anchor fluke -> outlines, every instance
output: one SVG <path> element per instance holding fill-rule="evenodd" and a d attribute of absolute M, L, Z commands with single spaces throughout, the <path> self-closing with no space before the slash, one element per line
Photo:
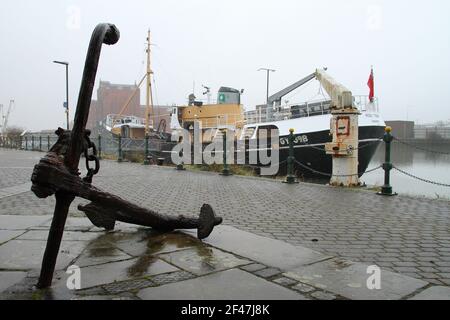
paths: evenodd
<path fill-rule="evenodd" d="M 223 220 L 221 217 L 216 217 L 216 216 L 213 209 L 212 208 L 209 204 L 203 204 L 200 211 L 199 220 L 199 225 L 197 231 L 197 236 L 199 239 L 203 239 L 209 236 L 213 229 L 215 225 L 221 224 Z"/>

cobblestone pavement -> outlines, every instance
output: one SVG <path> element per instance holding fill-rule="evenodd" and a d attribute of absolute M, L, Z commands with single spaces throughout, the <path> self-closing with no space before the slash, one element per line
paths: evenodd
<path fill-rule="evenodd" d="M 343 189 L 311 184 L 286 185 L 270 179 L 234 176 L 224 177 L 215 173 L 179 171 L 166 167 L 145 166 L 137 164 L 102 161 L 100 174 L 94 177 L 94 185 L 132 201 L 163 213 L 175 215 L 181 214 L 197 216 L 202 203 L 210 203 L 217 213 L 224 218 L 224 224 L 264 236 L 311 248 L 323 253 L 341 257 L 354 261 L 378 265 L 384 269 L 425 280 L 434 284 L 450 285 L 450 202 L 401 196 L 391 198 L 377 196 L 374 192 Z M 22 184 L 29 181 L 33 166 L 44 153 L 0 149 L 0 189 Z M 55 199 L 38 199 L 29 191 L 12 196 L 0 197 L 0 215 L 11 214 L 52 214 Z M 70 209 L 71 215 L 80 215 L 75 206 L 84 200 L 77 200 Z"/>

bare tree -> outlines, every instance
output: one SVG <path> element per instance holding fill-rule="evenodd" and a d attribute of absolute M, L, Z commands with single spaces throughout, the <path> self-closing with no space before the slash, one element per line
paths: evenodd
<path fill-rule="evenodd" d="M 6 135 L 7 137 L 12 139 L 13 140 L 18 140 L 25 129 L 22 128 L 17 126 L 11 126 L 6 129 Z"/>

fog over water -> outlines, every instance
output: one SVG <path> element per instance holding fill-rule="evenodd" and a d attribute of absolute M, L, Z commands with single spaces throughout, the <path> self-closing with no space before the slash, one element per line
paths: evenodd
<path fill-rule="evenodd" d="M 381 0 L 253 1 L 172 0 L 158 1 L 141 0 L 131 1 L 49 1 L 3 0 L 0 12 L 0 36 L 2 40 L 0 64 L 0 104 L 8 105 L 10 99 L 15 99 L 16 105 L 10 116 L 10 124 L 34 130 L 53 128 L 66 125 L 62 104 L 65 99 L 65 75 L 63 66 L 53 64 L 52 60 L 64 60 L 70 63 L 70 96 L 71 118 L 74 113 L 87 47 L 92 30 L 98 22 L 110 22 L 116 24 L 122 35 L 118 45 L 103 48 L 97 77 L 96 88 L 100 79 L 123 84 L 137 83 L 144 73 L 145 40 L 148 27 L 152 33 L 152 63 L 155 74 L 155 104 L 183 104 L 194 86 L 197 97 L 202 97 L 202 83 L 211 87 L 214 94 L 221 85 L 245 89 L 242 101 L 247 111 L 266 101 L 265 74 L 256 70 L 262 67 L 268 67 L 278 70 L 271 74 L 271 89 L 272 93 L 311 73 L 317 68 L 327 66 L 330 74 L 357 94 L 368 94 L 367 81 L 372 64 L 375 71 L 375 91 L 380 100 L 381 112 L 386 120 L 405 119 L 427 122 L 450 119 L 450 61 L 450 21 L 449 16 L 450 2 L 445 0 L 415 1 L 405 0 L 385 1 Z M 285 98 L 292 103 L 316 98 L 319 86 L 315 81 Z"/>

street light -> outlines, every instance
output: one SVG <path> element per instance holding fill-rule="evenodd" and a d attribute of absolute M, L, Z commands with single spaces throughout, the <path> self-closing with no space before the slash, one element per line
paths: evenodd
<path fill-rule="evenodd" d="M 269 74 L 270 72 L 274 72 L 277 70 L 266 68 L 261 68 L 256 71 L 266 71 L 267 73 L 267 84 L 266 99 L 266 103 L 268 106 L 269 102 Z"/>
<path fill-rule="evenodd" d="M 66 69 L 66 102 L 65 104 L 66 112 L 67 130 L 69 130 L 69 106 L 68 81 L 68 67 L 69 63 L 68 62 L 58 61 L 53 61 L 53 62 L 58 64 L 65 65 Z"/>

